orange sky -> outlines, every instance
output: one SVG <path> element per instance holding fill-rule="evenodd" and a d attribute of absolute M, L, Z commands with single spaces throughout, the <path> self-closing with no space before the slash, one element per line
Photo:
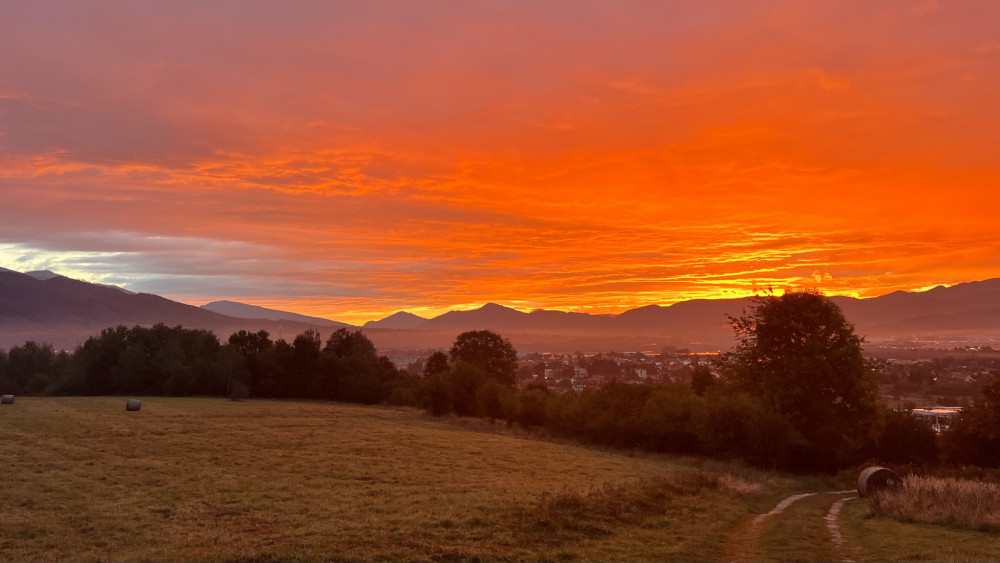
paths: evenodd
<path fill-rule="evenodd" d="M 1000 276 L 1000 3 L 992 1 L 530 2 L 362 2 L 100 2 L 3 2 L 0 17 L 0 266 L 18 270 L 44 269 L 193 303 L 228 299 L 359 323 L 403 309 L 426 315 L 493 301 L 517 307 L 608 312 L 699 297 L 744 296 L 763 286 L 816 287 L 827 293 L 866 296 Z"/>

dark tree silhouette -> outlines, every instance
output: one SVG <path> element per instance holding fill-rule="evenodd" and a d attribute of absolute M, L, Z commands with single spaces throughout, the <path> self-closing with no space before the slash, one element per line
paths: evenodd
<path fill-rule="evenodd" d="M 872 445 L 878 433 L 879 404 L 875 371 L 862 355 L 862 340 L 834 302 L 814 291 L 806 291 L 758 297 L 753 308 L 740 317 L 731 319 L 737 338 L 735 350 L 722 356 L 720 368 L 728 383 L 738 389 L 763 398 L 805 438 L 807 446 L 802 454 L 804 464 L 827 468 L 858 461 Z"/>
<path fill-rule="evenodd" d="M 229 337 L 228 341 L 229 345 L 234 347 L 243 356 L 249 358 L 259 354 L 272 345 L 272 343 L 269 338 L 269 333 L 265 330 L 261 330 L 257 332 L 249 332 L 245 330 L 240 330 Z"/>
<path fill-rule="evenodd" d="M 696 363 L 691 378 L 691 385 L 696 395 L 703 395 L 707 389 L 715 383 L 715 378 L 708 367 L 709 366 L 703 366 Z"/>
<path fill-rule="evenodd" d="M 228 345 L 224 353 L 224 361 L 227 367 L 227 376 L 228 380 L 227 393 L 232 399 L 239 399 L 249 395 L 255 384 L 267 375 L 261 373 L 260 358 L 262 353 L 273 345 L 266 330 L 251 332 L 241 330 L 229 336 Z"/>
<path fill-rule="evenodd" d="M 16 394 L 33 394 L 41 392 L 54 385 L 61 371 L 65 371 L 65 366 L 68 361 L 68 355 L 64 352 L 56 353 L 50 344 L 39 344 L 33 341 L 28 341 L 22 346 L 14 346 L 7 352 L 0 350 L 0 392 Z"/>
<path fill-rule="evenodd" d="M 951 420 L 951 427 L 944 435 L 945 440 L 944 449 L 949 461 L 956 464 L 972 464 L 990 467 L 1000 467 L 1000 376 L 994 376 L 993 380 L 983 388 L 981 398 L 976 400 L 974 404 L 963 409 L 959 415 Z"/>
<path fill-rule="evenodd" d="M 888 410 L 884 415 L 884 425 L 878 441 L 878 460 L 883 462 L 928 465 L 936 464 L 939 450 L 937 436 L 928 422 L 913 416 L 910 409 Z"/>
<path fill-rule="evenodd" d="M 450 351 L 451 362 L 457 363 L 461 362 L 477 367 L 487 375 L 506 385 L 514 385 L 517 365 L 517 355 L 516 351 L 509 341 L 498 334 L 488 330 L 465 332 L 459 335 Z"/>
<path fill-rule="evenodd" d="M 345 328 L 341 328 L 331 334 L 327 340 L 323 352 L 332 354 L 336 357 L 341 359 L 353 356 L 358 356 L 370 358 L 377 358 L 377 351 L 372 341 L 363 334 L 360 330 L 354 331 L 350 331 Z"/>
<path fill-rule="evenodd" d="M 449 363 L 448 356 L 440 351 L 436 351 L 427 358 L 423 373 L 424 377 L 438 376 L 448 372 L 450 368 Z"/>

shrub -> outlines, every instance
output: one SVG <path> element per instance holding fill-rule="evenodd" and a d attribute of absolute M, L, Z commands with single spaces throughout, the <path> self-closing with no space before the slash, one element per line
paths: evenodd
<path fill-rule="evenodd" d="M 1000 485 L 952 478 L 940 478 L 911 475 L 904 477 L 902 488 L 884 490 L 870 497 L 869 504 L 874 514 L 901 520 L 953 525 L 975 529 L 992 530 L 1000 529 Z"/>
<path fill-rule="evenodd" d="M 913 416 L 909 410 L 888 410 L 884 417 L 884 426 L 877 442 L 877 456 L 881 461 L 894 463 L 928 465 L 934 464 L 938 458 L 938 446 L 936 434 L 928 423 Z"/>
<path fill-rule="evenodd" d="M 451 387 L 443 375 L 433 375 L 426 378 L 422 391 L 421 403 L 424 409 L 434 416 L 443 416 L 452 412 L 454 399 Z"/>
<path fill-rule="evenodd" d="M 645 445 L 653 450 L 676 453 L 696 453 L 700 445 L 698 426 L 698 419 L 702 417 L 706 402 L 694 392 L 690 386 L 675 384 L 656 389 L 645 402 L 638 420 L 639 432 L 644 436 Z"/>
<path fill-rule="evenodd" d="M 795 457 L 806 442 L 786 419 L 776 412 L 761 398 L 743 393 L 709 393 L 705 406 L 703 418 L 700 422 L 701 439 L 707 453 L 723 457 L 736 457 L 758 466 L 783 467 L 795 467 L 800 462 Z"/>
<path fill-rule="evenodd" d="M 983 388 L 983 396 L 971 406 L 963 409 L 961 413 L 952 420 L 951 429 L 943 435 L 945 457 L 951 463 L 957 465 L 971 464 L 986 467 L 1000 467 L 1000 377 L 997 377 Z"/>
<path fill-rule="evenodd" d="M 538 426 L 543 426 L 546 422 L 546 417 L 547 403 L 550 397 L 549 392 L 539 389 L 531 389 L 520 393 L 517 397 L 515 409 L 515 420 L 521 425 L 525 427 Z"/>

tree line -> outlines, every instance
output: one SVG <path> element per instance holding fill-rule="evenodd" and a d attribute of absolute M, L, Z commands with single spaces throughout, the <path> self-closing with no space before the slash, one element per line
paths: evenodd
<path fill-rule="evenodd" d="M 861 341 L 834 302 L 813 291 L 759 297 L 751 311 L 731 320 L 738 340 L 735 349 L 720 358 L 717 375 L 698 365 L 689 383 L 633 384 L 613 382 L 577 393 L 555 393 L 540 384 L 516 387 L 517 353 L 508 340 L 489 330 L 462 332 L 449 350 L 432 353 L 419 377 L 397 369 L 362 332 L 338 329 L 324 341 L 316 331 L 306 331 L 289 342 L 271 339 L 267 332 L 236 332 L 224 344 L 210 331 L 165 326 L 108 328 L 70 352 L 55 352 L 51 346 L 31 342 L 0 352 L 0 392 L 31 395 L 96 395 L 211 396 L 318 399 L 356 403 L 416 406 L 433 415 L 479 416 L 584 442 L 616 447 L 741 459 L 759 466 L 806 471 L 829 470 L 873 460 L 886 463 L 1000 466 L 1000 377 L 985 386 L 983 397 L 954 420 L 951 429 L 940 436 L 907 411 L 887 409 L 877 395 L 878 366 L 862 355 Z"/>

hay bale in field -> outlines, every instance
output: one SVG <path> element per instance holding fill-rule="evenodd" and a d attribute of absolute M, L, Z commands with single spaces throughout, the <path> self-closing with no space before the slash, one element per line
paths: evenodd
<path fill-rule="evenodd" d="M 126 405 L 126 411 L 139 411 L 141 407 L 141 401 L 136 399 L 128 399 Z"/>
<path fill-rule="evenodd" d="M 5 394 L 1 396 L 0 397 L 0 404 L 13 404 L 15 396 L 11 394 Z"/>
<path fill-rule="evenodd" d="M 871 466 L 863 470 L 860 474 L 858 479 L 857 488 L 859 496 L 863 498 L 871 495 L 881 490 L 889 488 L 899 488 L 902 484 L 902 480 L 899 475 L 887 468 L 879 466 Z"/>

